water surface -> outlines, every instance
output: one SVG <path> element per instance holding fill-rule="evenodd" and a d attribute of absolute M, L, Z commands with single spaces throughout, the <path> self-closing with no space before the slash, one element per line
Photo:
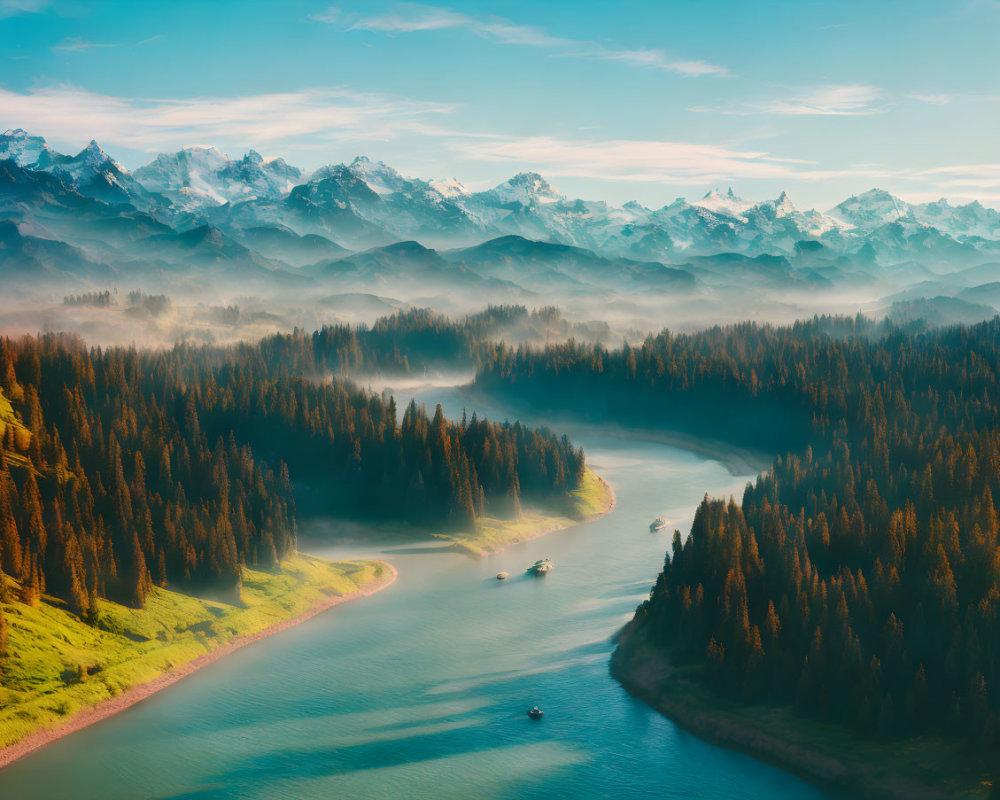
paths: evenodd
<path fill-rule="evenodd" d="M 0 772 L 0 798 L 61 798 L 217 800 L 243 799 L 386 798 L 820 798 L 822 793 L 783 771 L 698 740 L 627 694 L 607 673 L 612 636 L 646 595 L 660 567 L 674 527 L 686 531 L 703 493 L 741 495 L 748 475 L 735 475 L 706 455 L 580 427 L 568 432 L 586 448 L 590 465 L 616 487 L 619 508 L 607 518 L 538 539 L 480 561 L 445 551 L 434 541 L 372 545 L 323 544 L 348 528 L 335 520 L 311 520 L 301 523 L 302 548 L 332 558 L 380 556 L 397 566 L 400 578 L 390 588 L 234 653 L 124 713 L 56 743 Z M 418 399 L 443 403 L 449 416 L 460 416 L 463 402 L 446 388 L 426 389 Z M 547 578 L 525 578 L 524 567 L 545 555 L 557 565 Z M 661 514 L 674 522 L 666 531 L 650 535 L 648 522 Z M 536 703 L 546 711 L 541 722 L 530 721 L 524 710 Z M 513 579 L 498 583 L 494 575 L 509 570 Z"/>

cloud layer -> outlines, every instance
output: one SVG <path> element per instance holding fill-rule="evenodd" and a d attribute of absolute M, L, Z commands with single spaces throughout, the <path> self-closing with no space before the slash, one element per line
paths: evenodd
<path fill-rule="evenodd" d="M 50 4 L 50 0 L 0 0 L 0 19 L 6 17 L 24 13 L 39 13 L 45 10 Z"/>
<path fill-rule="evenodd" d="M 449 105 L 331 88 L 235 97 L 199 97 L 156 100 L 103 95 L 68 86 L 58 86 L 21 93 L 0 89 L 0 126 L 23 127 L 59 141 L 81 144 L 92 136 L 106 146 L 149 152 L 175 149 L 197 143 L 212 144 L 224 149 L 257 146 L 281 153 L 313 151 L 326 161 L 335 149 L 366 152 L 376 143 L 398 139 L 401 150 L 421 153 L 430 162 L 457 158 L 470 163 L 509 165 L 510 172 L 531 169 L 552 176 L 635 183 L 702 187 L 726 182 L 771 181 L 794 188 L 795 182 L 842 180 L 858 190 L 874 184 L 890 185 L 911 197 L 947 196 L 994 201 L 1000 191 L 1000 163 L 945 165 L 919 169 L 889 169 L 877 164 L 857 164 L 834 168 L 757 149 L 706 143 L 628 139 L 566 138 L 551 136 L 508 136 L 463 129 L 455 124 L 457 110 Z M 808 107 L 859 109 L 878 95 L 875 91 L 812 95 Z"/>
<path fill-rule="evenodd" d="M 611 49 L 589 41 L 569 39 L 551 35 L 542 28 L 517 24 L 499 17 L 476 17 L 441 7 L 409 3 L 396 5 L 391 12 L 369 16 L 346 15 L 339 7 L 331 7 L 310 17 L 315 21 L 342 25 L 345 31 L 366 31 L 394 35 L 454 29 L 464 30 L 499 44 L 546 48 L 561 56 L 621 62 L 642 68 L 656 69 L 690 77 L 712 76 L 717 77 L 728 76 L 730 72 L 729 68 L 700 60 L 686 60 L 674 58 L 661 49 Z"/>
<path fill-rule="evenodd" d="M 317 148 L 335 141 L 376 141 L 390 139 L 404 132 L 434 132 L 428 119 L 450 111 L 450 106 L 336 89 L 317 89 L 239 97 L 199 97 L 183 99 L 160 99 L 124 98 L 93 93 L 73 87 L 55 87 L 20 93 L 0 89 L 0 114 L 13 125 L 37 131 L 56 139 L 75 140 L 81 132 L 100 141 L 140 150 L 175 148 L 202 141 L 272 144 L 309 139 Z"/>
<path fill-rule="evenodd" d="M 728 147 L 683 142 L 627 140 L 569 140 L 542 136 L 525 138 L 503 137 L 452 142 L 449 147 L 464 158 L 481 161 L 510 163 L 513 169 L 533 168 L 554 176 L 569 176 L 605 180 L 700 185 L 744 179 L 777 180 L 816 179 L 851 176 L 872 178 L 887 175 L 885 171 L 874 168 L 854 168 L 843 170 L 823 170 L 808 162 L 777 157 L 763 151 L 746 151 Z"/>
<path fill-rule="evenodd" d="M 867 84 L 851 84 L 847 85 L 826 85 L 815 87 L 801 87 L 792 91 L 789 95 L 754 102 L 750 101 L 726 107 L 714 107 L 698 106 L 689 108 L 690 111 L 741 116 L 760 114 L 784 116 L 858 116 L 882 113 L 886 110 L 883 89 Z M 939 102 L 923 98 L 918 98 L 924 102 Z"/>
<path fill-rule="evenodd" d="M 882 97 L 882 90 L 871 85 L 856 84 L 837 86 L 827 85 L 810 90 L 798 95 L 772 101 L 764 105 L 761 110 L 774 114 L 789 115 L 851 116 L 879 113 L 883 110 L 877 105 Z"/>

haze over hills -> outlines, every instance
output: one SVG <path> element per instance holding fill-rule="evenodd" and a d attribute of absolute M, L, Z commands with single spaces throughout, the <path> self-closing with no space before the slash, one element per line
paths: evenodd
<path fill-rule="evenodd" d="M 266 159 L 254 150 L 234 160 L 212 147 L 191 147 L 163 154 L 131 173 L 93 142 L 76 155 L 59 154 L 40 137 L 15 128 L 0 135 L 0 218 L 5 224 L 0 261 L 11 287 L 30 294 L 126 286 L 158 291 L 259 290 L 300 299 L 347 292 L 373 292 L 405 302 L 437 297 L 439 307 L 473 301 L 549 301 L 570 296 L 584 308 L 588 301 L 641 317 L 651 309 L 717 309 L 719 320 L 749 314 L 773 319 L 790 305 L 801 313 L 816 294 L 846 310 L 885 308 L 909 290 L 906 301 L 943 296 L 954 300 L 946 307 L 963 320 L 993 306 L 976 303 L 975 286 L 1000 280 L 1000 213 L 976 203 L 952 205 L 946 200 L 913 205 L 878 188 L 853 196 L 826 211 L 798 209 L 784 192 L 773 200 L 753 201 L 715 188 L 696 201 L 679 198 L 659 208 L 568 198 L 538 173 L 521 172 L 488 191 L 469 192 L 460 182 L 408 178 L 388 165 L 362 157 L 307 173 L 281 159 Z"/>

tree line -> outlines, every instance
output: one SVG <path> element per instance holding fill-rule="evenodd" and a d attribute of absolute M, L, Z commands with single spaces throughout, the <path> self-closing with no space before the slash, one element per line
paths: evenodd
<path fill-rule="evenodd" d="M 266 344 L 218 348 L 181 345 L 161 352 L 130 348 L 90 349 L 77 336 L 48 335 L 0 341 L 0 590 L 33 604 L 44 594 L 58 597 L 84 618 L 93 613 L 95 597 L 107 597 L 140 607 L 154 584 L 238 594 L 242 565 L 271 567 L 296 547 L 296 493 L 300 485 L 319 487 L 324 512 L 446 526 L 470 526 L 479 516 L 516 514 L 522 500 L 543 501 L 564 498 L 578 483 L 584 464 L 583 452 L 549 431 L 478 419 L 446 420 L 440 405 L 432 416 L 411 402 L 398 420 L 394 399 L 366 393 L 343 381 L 312 381 L 283 364 L 276 366 Z"/>
<path fill-rule="evenodd" d="M 494 343 L 506 338 L 516 341 L 546 341 L 550 336 L 562 340 L 576 331 L 602 337 L 608 329 L 604 324 L 574 324 L 565 320 L 557 308 L 550 306 L 530 310 L 521 305 L 490 305 L 483 311 L 455 320 L 427 308 L 411 309 L 380 318 L 371 325 L 329 325 L 312 332 L 296 329 L 292 333 L 269 336 L 259 345 L 272 368 L 283 368 L 301 375 L 344 374 L 374 372 L 402 375 L 437 370 L 473 369 L 494 349 Z"/>
<path fill-rule="evenodd" d="M 966 737 L 986 751 L 997 746 L 1000 727 L 1000 558 L 996 496 L 1000 489 L 1000 321 L 913 335 L 857 318 L 818 318 L 788 327 L 736 325 L 688 336 L 665 333 L 613 351 L 570 343 L 541 350 L 497 347 L 476 380 L 482 386 L 544 398 L 550 403 L 669 427 L 695 419 L 704 433 L 789 450 L 747 488 L 740 502 L 705 499 L 685 540 L 677 533 L 649 599 L 638 608 L 634 623 L 679 661 L 703 665 L 706 680 L 715 690 L 738 700 L 791 705 L 801 714 L 841 723 L 862 734 L 889 737 L 927 732 Z M 706 411 L 692 415 L 703 399 Z"/>

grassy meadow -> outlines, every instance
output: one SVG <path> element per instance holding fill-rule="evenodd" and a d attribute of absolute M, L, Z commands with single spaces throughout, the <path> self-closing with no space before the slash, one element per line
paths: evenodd
<path fill-rule="evenodd" d="M 96 624 L 90 625 L 65 609 L 60 601 L 46 596 L 36 608 L 16 601 L 3 604 L 8 624 L 9 652 L 0 681 L 0 748 L 8 746 L 41 729 L 52 728 L 72 718 L 79 711 L 156 678 L 242 636 L 255 635 L 280 622 L 294 618 L 327 598 L 346 595 L 370 585 L 384 576 L 387 566 L 379 562 L 332 562 L 297 553 L 274 571 L 244 570 L 241 606 L 220 602 L 155 587 L 142 610 L 99 599 Z M 16 596 L 16 584 L 8 578 L 10 596 Z"/>

